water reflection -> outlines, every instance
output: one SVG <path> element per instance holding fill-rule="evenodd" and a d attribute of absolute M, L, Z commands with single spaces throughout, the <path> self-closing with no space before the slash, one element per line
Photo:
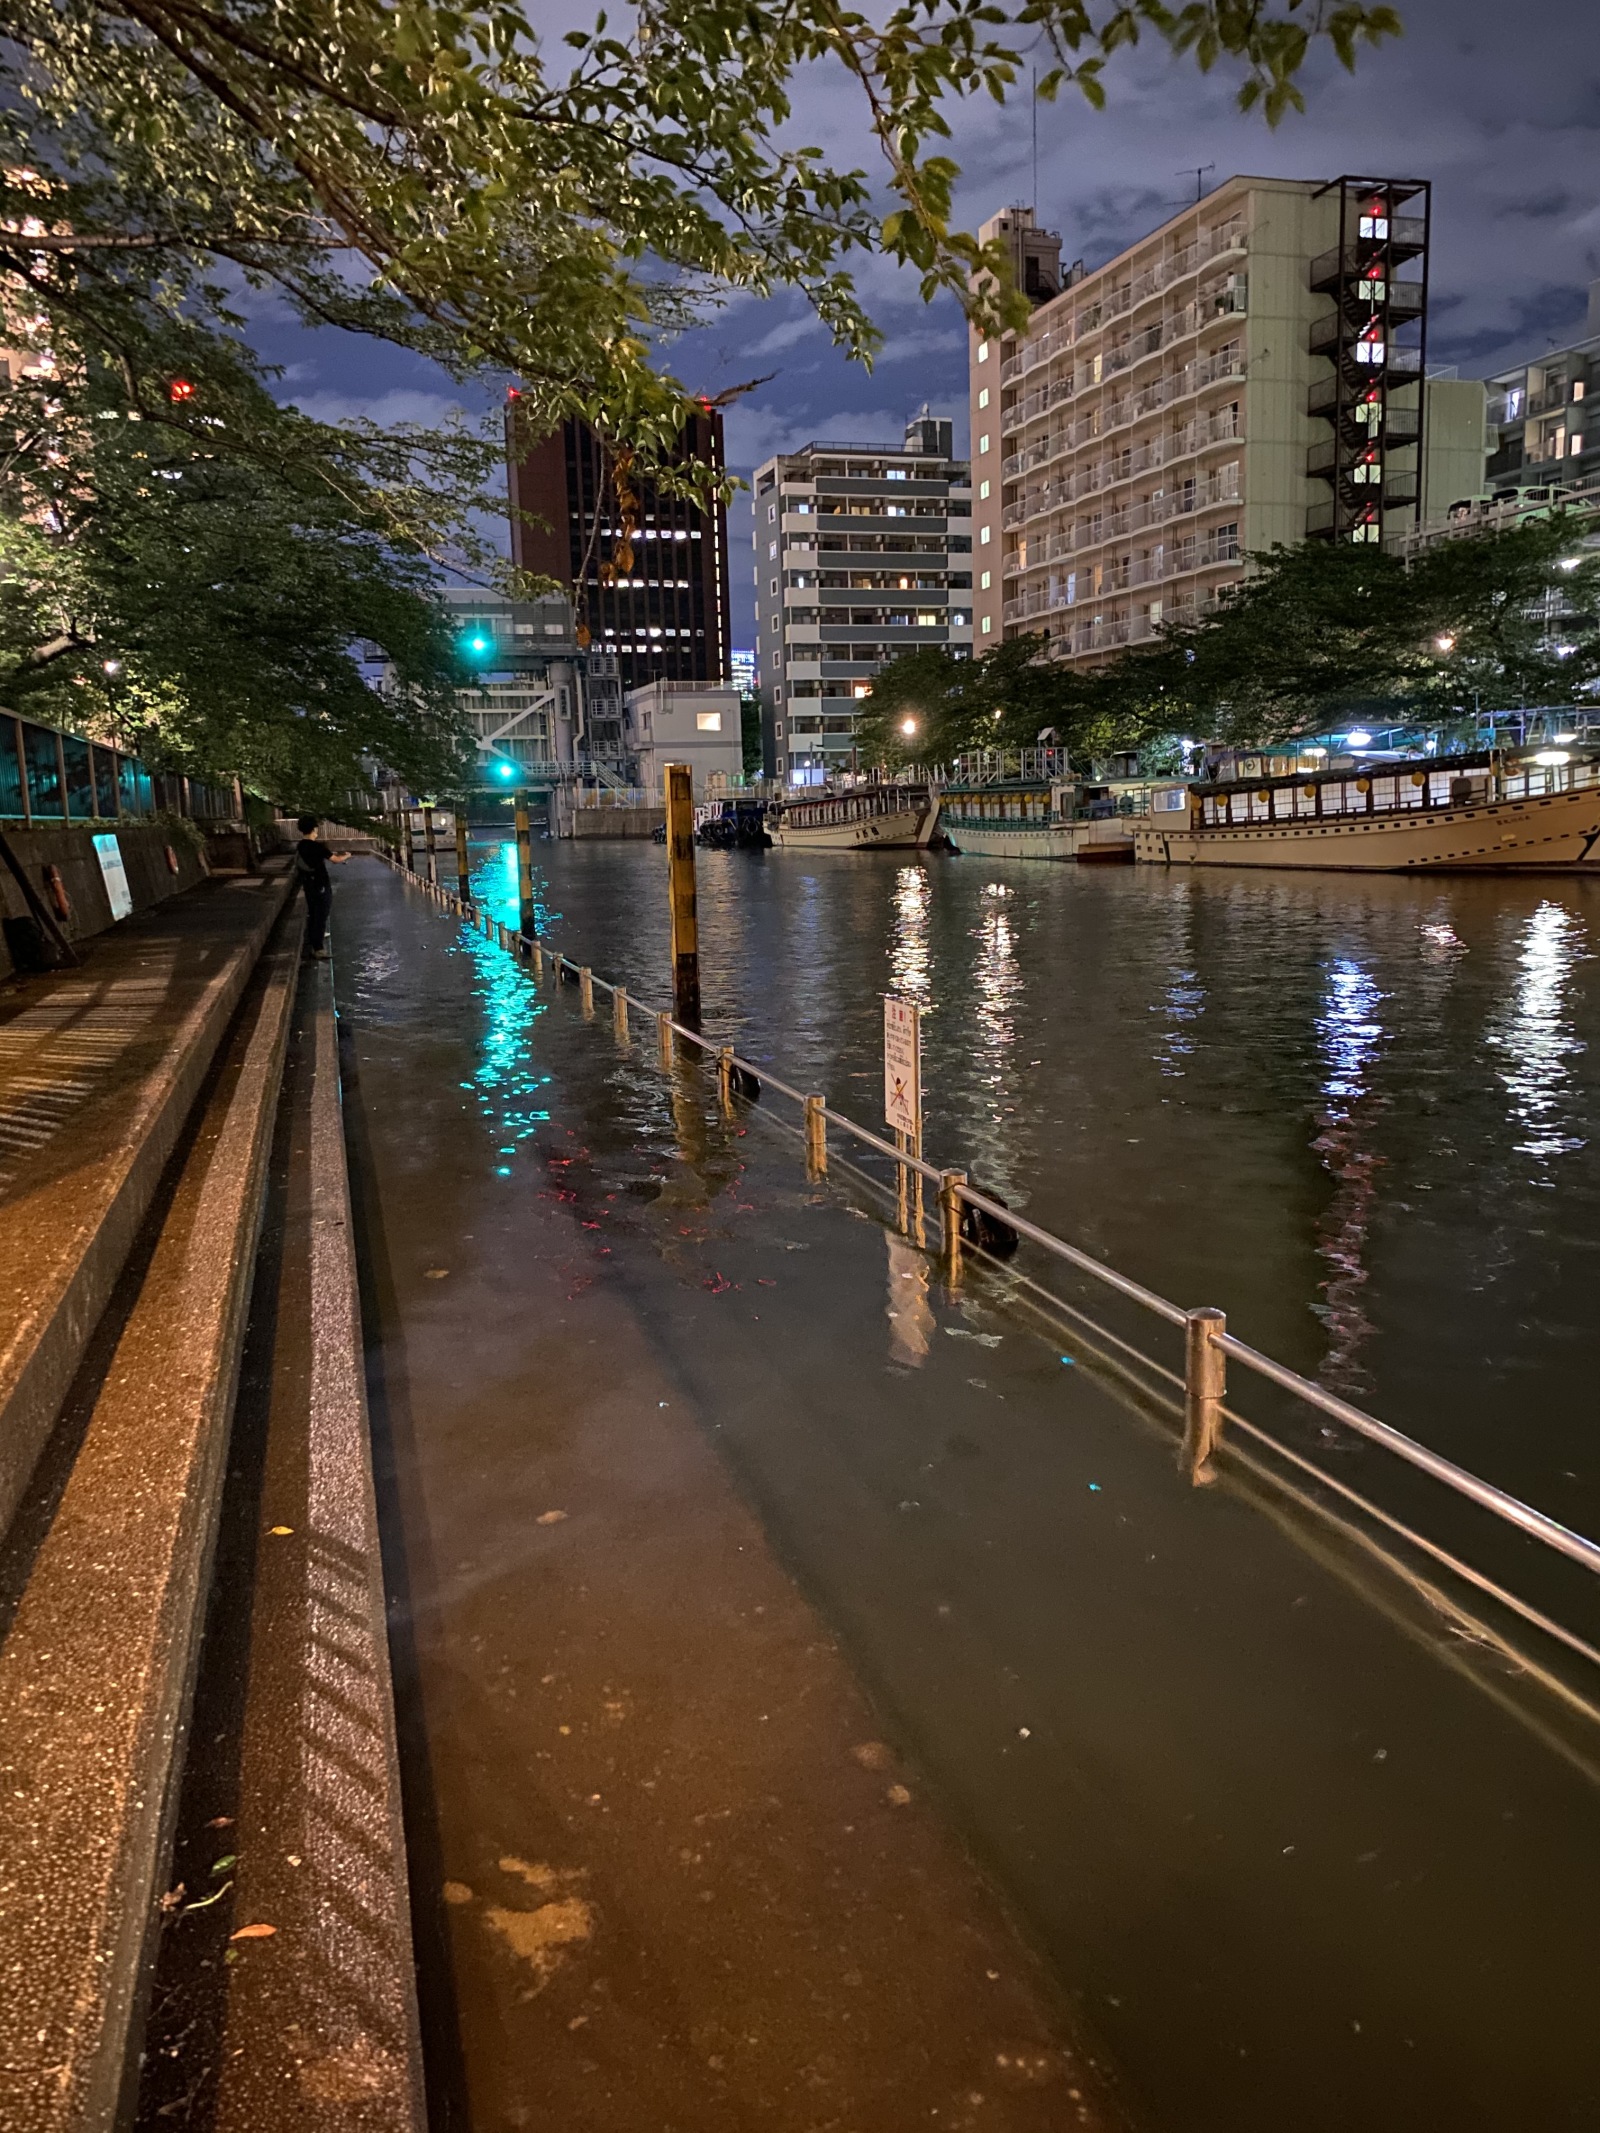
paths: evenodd
<path fill-rule="evenodd" d="M 917 1367 L 927 1359 L 936 1322 L 929 1299 L 929 1263 L 925 1253 L 917 1250 L 905 1240 L 887 1229 L 884 1233 L 887 1250 L 887 1288 L 886 1313 L 890 1326 L 890 1360 L 904 1367 Z"/>
<path fill-rule="evenodd" d="M 990 1122 L 996 1122 L 1016 1108 L 1007 1071 L 1017 1038 L 1017 1015 L 1023 981 L 1018 964 L 1016 931 L 1005 904 L 1013 892 L 1001 884 L 989 884 L 984 891 L 985 906 L 982 918 L 971 934 L 978 946 L 974 961 L 974 1017 L 980 1051 L 974 1079 L 985 1097 Z"/>
<path fill-rule="evenodd" d="M 1533 1156 L 1541 1166 L 1552 1158 L 1584 1147 L 1587 1138 L 1573 1132 L 1569 1108 L 1572 1077 L 1571 1062 L 1587 1048 L 1574 1032 L 1568 1013 L 1567 993 L 1576 964 L 1587 954 L 1583 927 L 1575 915 L 1563 906 L 1546 900 L 1525 922 L 1511 1000 L 1486 1041 L 1506 1059 L 1498 1075 L 1509 1096 L 1513 1122 L 1526 1136 L 1515 1144 L 1518 1152 Z M 1554 1180 L 1541 1176 L 1533 1181 L 1549 1187 Z"/>
<path fill-rule="evenodd" d="M 481 1116 L 493 1124 L 501 1157 L 514 1153 L 550 1116 L 540 1097 L 551 1077 L 534 1064 L 532 1041 L 535 1023 L 547 1008 L 516 961 L 469 927 L 461 929 L 460 948 L 474 966 L 473 992 L 482 1009 L 481 1055 L 470 1082 L 462 1084 L 476 1095 Z"/>
<path fill-rule="evenodd" d="M 1377 1179 L 1384 1160 L 1372 1144 L 1381 1099 L 1373 1094 L 1371 1071 L 1386 1033 L 1377 1015 L 1384 996 L 1372 976 L 1352 959 L 1340 958 L 1328 970 L 1322 1009 L 1316 1024 L 1323 1069 L 1322 1091 L 1325 1101 L 1313 1146 L 1338 1186 L 1316 1225 L 1315 1247 L 1327 1270 L 1318 1283 L 1321 1300 L 1314 1308 L 1328 1332 L 1328 1349 L 1320 1376 L 1331 1388 L 1350 1393 L 1366 1390 L 1368 1381 L 1356 1358 L 1373 1331 L 1363 1295 L 1370 1279 L 1366 1258 Z"/>
<path fill-rule="evenodd" d="M 892 990 L 919 1005 L 927 1005 L 931 997 L 931 959 L 929 941 L 929 911 L 933 892 L 925 867 L 907 866 L 898 869 L 893 900 L 893 929 L 890 952 Z"/>

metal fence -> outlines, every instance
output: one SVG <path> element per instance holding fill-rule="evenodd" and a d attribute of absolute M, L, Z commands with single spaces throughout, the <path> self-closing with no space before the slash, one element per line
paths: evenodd
<path fill-rule="evenodd" d="M 931 1186 L 936 1197 L 938 1247 L 949 1282 L 959 1284 L 964 1255 L 984 1252 L 964 1237 L 963 1210 L 975 1212 L 1178 1331 L 1183 1338 L 1183 1372 L 1171 1371 L 1111 1336 L 1114 1343 L 1181 1395 L 1184 1417 L 1182 1463 L 1196 1485 L 1214 1480 L 1216 1454 L 1234 1431 L 1307 1475 L 1408 1545 L 1591 1665 L 1600 1669 L 1600 1649 L 1576 1632 L 1372 1500 L 1227 1404 L 1229 1362 L 1333 1420 L 1352 1434 L 1491 1515 L 1507 1530 L 1600 1577 L 1600 1546 L 1228 1333 L 1225 1313 L 1213 1307 L 1184 1308 L 1114 1270 L 973 1186 L 964 1170 L 930 1164 L 829 1106 L 823 1094 L 801 1090 L 599 976 L 547 937 L 528 938 L 443 886 L 388 859 L 387 863 L 436 903 L 530 966 L 535 981 L 542 981 L 548 962 L 556 976 L 577 980 L 584 1010 L 592 1013 L 596 990 L 609 995 L 617 1036 L 630 1038 L 630 1014 L 635 1008 L 653 1024 L 660 1066 L 670 1071 L 679 1044 L 692 1048 L 717 1067 L 721 1102 L 731 1112 L 743 1085 L 771 1091 L 796 1104 L 809 1167 L 818 1175 L 826 1173 L 830 1129 L 892 1164 L 899 1183 L 900 1221 L 923 1243 L 922 1186 Z M 1512 1646 L 1512 1653 L 1550 1686 L 1562 1687 Z M 1580 1697 L 1586 1715 L 1600 1719 L 1600 1710 Z"/>
<path fill-rule="evenodd" d="M 138 820 L 162 812 L 204 819 L 230 819 L 237 813 L 234 791 L 180 775 L 157 772 L 123 750 L 0 710 L 0 819 L 39 827 L 102 820 Z"/>

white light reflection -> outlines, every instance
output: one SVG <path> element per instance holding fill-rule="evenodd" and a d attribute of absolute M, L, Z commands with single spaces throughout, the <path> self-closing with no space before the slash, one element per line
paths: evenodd
<path fill-rule="evenodd" d="M 929 1299 L 929 1264 L 927 1255 L 891 1232 L 884 1231 L 888 1257 L 886 1313 L 890 1328 L 890 1361 L 905 1367 L 918 1367 L 927 1358 L 936 1321 Z"/>
<path fill-rule="evenodd" d="M 1506 1057 L 1499 1076 L 1510 1097 L 1513 1122 L 1525 1135 L 1514 1146 L 1539 1164 L 1587 1145 L 1585 1136 L 1574 1133 L 1567 1111 L 1572 1076 L 1570 1062 L 1586 1049 L 1567 1020 L 1567 989 L 1576 965 L 1588 954 L 1584 929 L 1575 914 L 1561 905 L 1545 900 L 1524 924 L 1514 990 L 1487 1043 Z M 1534 1182 L 1554 1185 L 1547 1177 Z"/>
<path fill-rule="evenodd" d="M 1319 1285 L 1323 1301 L 1316 1307 L 1327 1331 L 1329 1348 L 1320 1376 L 1330 1388 L 1353 1394 L 1367 1388 L 1356 1358 L 1372 1331 L 1362 1296 L 1369 1279 L 1365 1258 L 1381 1157 L 1369 1143 L 1381 1100 L 1373 1094 L 1370 1071 L 1386 1035 L 1378 1013 L 1384 996 L 1371 975 L 1352 960 L 1342 957 L 1329 968 L 1323 1010 L 1316 1023 L 1322 1057 L 1324 1106 L 1313 1145 L 1337 1186 L 1316 1227 L 1316 1248 L 1327 1269 Z"/>
<path fill-rule="evenodd" d="M 972 934 L 978 948 L 974 963 L 977 1032 L 984 1057 L 977 1079 L 989 1098 L 991 1116 L 997 1119 L 1008 1106 L 1004 1105 L 1006 1060 L 1016 1041 L 1015 1008 L 1023 985 L 1017 959 L 1016 930 L 1003 905 L 1010 892 L 996 883 L 984 890 L 988 907 Z"/>
<path fill-rule="evenodd" d="M 927 1005 L 931 995 L 931 962 L 929 944 L 929 915 L 932 888 L 925 868 L 907 865 L 899 870 L 894 893 L 894 928 L 890 954 L 892 987 L 897 993 L 919 1005 Z"/>
<path fill-rule="evenodd" d="M 1193 1055 L 1196 1047 L 1194 1037 L 1185 1026 L 1199 1020 L 1205 1005 L 1205 991 L 1199 982 L 1196 968 L 1177 971 L 1165 991 L 1161 1012 L 1170 1026 L 1163 1034 L 1155 1055 L 1159 1069 L 1164 1076 L 1181 1078 L 1186 1069 L 1178 1062 Z"/>

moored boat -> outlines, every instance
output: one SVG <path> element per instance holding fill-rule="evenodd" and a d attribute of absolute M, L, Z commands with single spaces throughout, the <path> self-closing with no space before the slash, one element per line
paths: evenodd
<path fill-rule="evenodd" d="M 926 785 L 884 782 L 775 803 L 768 811 L 767 825 L 775 845 L 784 848 L 848 850 L 926 846 L 933 835 L 939 811 L 939 797 Z"/>
<path fill-rule="evenodd" d="M 1088 796 L 1081 785 L 1065 780 L 1016 778 L 947 786 L 941 797 L 940 830 L 955 852 L 974 856 L 1086 861 L 1131 861 L 1133 857 L 1132 818 L 1118 813 L 1114 800 Z"/>
<path fill-rule="evenodd" d="M 1135 858 L 1144 863 L 1353 870 L 1600 871 L 1600 758 L 1545 749 L 1523 759 L 1498 751 L 1451 757 L 1359 762 L 1325 771 L 1164 787 L 1152 794 L 1152 811 L 1134 825 Z"/>

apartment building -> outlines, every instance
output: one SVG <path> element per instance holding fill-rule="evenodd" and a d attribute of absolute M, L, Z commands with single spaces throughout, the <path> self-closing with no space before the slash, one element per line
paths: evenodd
<path fill-rule="evenodd" d="M 1035 229 L 1031 208 L 1012 208 L 983 227 L 1026 261 L 1036 308 L 1027 329 L 990 341 L 973 334 L 970 353 L 976 652 L 1021 633 L 1046 635 L 1052 657 L 1086 665 L 1208 610 L 1244 572 L 1247 553 L 1312 537 L 1374 541 L 1397 537 L 1420 512 L 1478 492 L 1484 431 L 1482 386 L 1425 376 L 1429 188 L 1424 182 L 1345 177 L 1328 183 L 1236 177 L 1094 271 L 1059 271 L 1060 239 Z"/>
<path fill-rule="evenodd" d="M 1569 347 L 1550 351 L 1537 360 L 1496 373 L 1488 380 L 1490 445 L 1486 474 L 1489 491 L 1497 494 L 1534 488 L 1571 488 L 1600 481 L 1600 282 L 1590 283 L 1585 335 Z"/>
<path fill-rule="evenodd" d="M 910 650 L 936 645 L 970 657 L 972 642 L 972 505 L 969 466 L 953 457 L 953 424 L 922 413 L 908 424 L 903 445 L 816 442 L 766 461 L 754 474 L 757 647 L 765 773 L 804 785 L 854 766 L 859 708 L 882 664 Z"/>
<path fill-rule="evenodd" d="M 515 391 L 507 400 L 505 424 L 513 560 L 521 568 L 553 579 L 573 594 L 581 642 L 616 659 L 624 689 L 661 679 L 720 683 L 726 679 L 729 643 L 726 511 L 720 503 L 709 511 L 649 480 L 621 477 L 633 503 L 631 531 L 619 506 L 617 459 L 588 424 L 573 417 L 542 438 L 528 440 Z M 681 457 L 719 468 L 724 465 L 722 414 L 708 405 L 685 426 Z"/>

